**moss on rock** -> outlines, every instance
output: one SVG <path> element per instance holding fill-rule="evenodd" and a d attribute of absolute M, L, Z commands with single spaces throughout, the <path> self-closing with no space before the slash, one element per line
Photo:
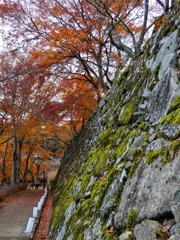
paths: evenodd
<path fill-rule="evenodd" d="M 180 108 L 179 108 L 174 111 L 165 116 L 160 120 L 159 125 L 161 125 L 165 122 L 172 123 L 170 124 L 176 125 L 180 124 Z"/>
<path fill-rule="evenodd" d="M 51 224 L 51 229 L 56 228 L 56 233 L 61 223 L 66 230 L 64 239 L 80 240 L 84 239 L 86 230 L 93 229 L 95 221 L 99 219 L 98 224 L 102 224 L 98 229 L 102 229 L 102 239 L 110 240 L 119 239 L 120 232 L 124 227 L 110 232 L 106 225 L 110 219 L 105 219 L 106 224 L 101 222 L 101 213 L 105 206 L 107 200 L 114 208 L 108 211 L 118 211 L 124 184 L 128 177 L 132 178 L 139 164 L 143 160 L 150 164 L 157 159 L 163 162 L 163 165 L 172 160 L 179 150 L 179 138 L 170 139 L 163 136 L 163 127 L 174 125 L 176 128 L 180 123 L 180 97 L 177 97 L 172 103 L 169 109 L 168 115 L 164 116 L 156 127 L 152 125 L 148 118 L 148 95 L 142 98 L 141 93 L 145 90 L 152 90 L 157 83 L 160 63 L 153 72 L 145 66 L 153 64 L 153 55 L 149 60 L 149 64 L 146 64 L 147 58 L 153 52 L 148 49 L 144 57 L 141 53 L 136 59 L 139 62 L 134 62 L 114 81 L 114 85 L 101 103 L 95 115 L 91 118 L 92 124 L 86 127 L 86 131 L 81 133 L 81 140 L 78 140 L 76 145 L 76 138 L 71 144 L 71 149 L 73 154 L 63 158 L 64 169 L 59 170 L 58 174 L 62 174 L 56 180 L 56 187 L 59 194 L 57 205 L 54 209 Z M 146 146 L 154 140 L 154 133 L 151 137 L 150 131 L 152 127 L 155 134 L 155 138 L 163 138 L 168 140 L 168 144 L 160 149 L 147 152 Z M 126 230 L 132 229 L 136 223 L 137 218 L 137 211 L 133 209 L 129 214 L 126 220 Z M 117 191 L 113 190 L 110 196 L 111 184 L 117 179 L 122 184 Z M 149 41 L 154 47 L 155 54 L 160 47 L 158 40 L 154 45 L 153 41 Z M 136 139 L 142 132 L 144 137 Z M 121 180 L 125 174 L 125 181 Z M 160 41 L 163 37 L 159 35 Z M 139 103 L 144 104 L 142 108 Z M 167 27 L 168 31 L 171 28 Z M 134 181 L 130 178 L 129 181 Z"/>
<path fill-rule="evenodd" d="M 146 161 L 148 164 L 152 163 L 156 158 L 157 160 L 157 158 L 161 153 L 162 155 L 162 149 L 160 150 L 154 150 L 147 153 L 146 157 Z"/>
<path fill-rule="evenodd" d="M 179 96 L 175 99 L 174 100 L 171 104 L 168 112 L 170 113 L 175 110 L 179 108 L 180 108 L 180 96 Z"/>
<path fill-rule="evenodd" d="M 58 223 L 60 219 L 60 218 L 59 214 L 61 209 L 60 208 L 58 205 L 54 210 L 53 213 L 51 220 L 51 228 L 54 228 Z"/>
<path fill-rule="evenodd" d="M 121 116 L 120 117 L 119 122 L 121 125 L 125 125 L 130 124 L 130 122 L 134 113 L 134 112 L 138 110 L 138 105 L 139 101 L 138 99 L 135 99 L 131 100 L 131 101 L 127 103 Z"/>
<path fill-rule="evenodd" d="M 135 226 L 137 222 L 137 212 L 134 208 L 129 214 L 126 220 L 126 230 L 129 230 Z"/>

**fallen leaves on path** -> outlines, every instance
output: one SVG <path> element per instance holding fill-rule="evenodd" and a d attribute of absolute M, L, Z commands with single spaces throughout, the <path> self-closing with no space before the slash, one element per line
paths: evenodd
<path fill-rule="evenodd" d="M 45 205 L 41 214 L 40 220 L 37 228 L 35 232 L 33 240 L 51 240 L 48 235 L 48 230 L 51 217 L 52 211 L 52 195 L 50 191 L 49 190 L 47 197 L 45 204 Z"/>

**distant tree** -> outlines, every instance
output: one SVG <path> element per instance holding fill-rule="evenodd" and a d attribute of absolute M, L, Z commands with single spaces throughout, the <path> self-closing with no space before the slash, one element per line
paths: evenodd
<path fill-rule="evenodd" d="M 64 150 L 70 142 L 74 136 L 76 136 L 80 130 L 85 124 L 95 108 L 97 103 L 96 91 L 90 83 L 86 81 L 72 80 L 69 86 L 69 80 L 62 82 L 58 85 L 49 77 L 42 71 L 47 71 L 40 68 L 35 70 L 27 59 L 23 56 L 18 55 L 18 52 L 13 52 L 1 56 L 3 60 L 0 69 L 0 115 L 2 124 L 4 129 L 1 133 L 0 140 L 0 152 L 2 155 L 1 172 L 5 175 L 6 171 L 12 171 L 12 180 L 14 185 L 20 182 L 20 175 L 24 182 L 29 174 L 35 173 L 33 165 L 33 155 L 40 154 L 43 160 L 47 160 L 51 157 L 56 155 L 56 152 L 60 149 Z M 11 159 L 12 164 L 10 168 L 6 168 L 6 163 Z M 10 153 L 7 159 L 7 151 Z"/>
<path fill-rule="evenodd" d="M 0 113 L 2 117 L 1 120 L 3 123 L 5 129 L 0 139 L 0 146 L 10 141 L 11 142 L 12 160 L 12 181 L 14 185 L 19 183 L 20 176 L 20 169 L 22 158 L 22 153 L 23 147 L 27 138 L 35 127 L 40 127 L 43 122 L 43 116 L 41 112 L 44 105 L 52 99 L 55 93 L 55 88 L 45 78 L 43 79 L 38 76 L 32 72 L 28 65 L 24 66 L 24 59 L 22 58 L 18 59 L 17 56 L 13 60 L 14 52 L 12 56 L 8 55 L 8 60 L 4 56 L 3 60 L 4 60 L 0 68 L 0 76 L 1 80 L 0 85 L 0 97 L 1 95 L 0 103 Z M 5 166 L 5 154 L 4 156 L 3 163 L 2 167 Z"/>

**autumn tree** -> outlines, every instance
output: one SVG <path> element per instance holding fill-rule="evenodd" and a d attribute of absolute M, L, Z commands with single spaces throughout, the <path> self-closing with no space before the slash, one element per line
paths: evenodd
<path fill-rule="evenodd" d="M 5 62 L 5 57 L 1 68 L 1 80 L 0 84 L 1 100 L 1 107 L 0 111 L 2 116 L 3 125 L 6 129 L 6 135 L 7 139 L 2 141 L 1 141 L 0 145 L 11 140 L 12 148 L 12 180 L 14 185 L 20 179 L 20 168 L 22 157 L 22 152 L 23 146 L 30 132 L 37 126 L 42 126 L 43 120 L 42 109 L 56 94 L 56 89 L 53 83 L 49 82 L 47 78 L 43 78 L 36 72 L 35 74 L 27 64 L 24 66 L 25 59 L 21 58 L 13 59 L 14 63 L 12 64 L 11 60 L 13 55 L 10 57 L 9 55 Z"/>
<path fill-rule="evenodd" d="M 162 13 L 165 9 L 169 9 L 169 0 L 161 1 L 157 0 L 157 1 L 153 3 L 148 0 L 134 0 L 130 1 L 126 0 L 121 1 L 115 0 L 111 1 L 107 0 L 87 0 L 87 2 L 93 6 L 102 16 L 108 27 L 108 34 L 111 42 L 117 49 L 126 53 L 126 55 L 132 58 L 143 51 L 143 47 L 144 43 L 147 38 L 147 35 L 152 26 L 158 21 L 157 13 L 158 11 L 158 16 L 160 17 Z M 162 10 L 159 6 L 163 7 L 163 11 Z"/>
<path fill-rule="evenodd" d="M 13 36 L 16 43 L 19 36 L 21 37 L 21 41 L 26 48 L 31 48 L 35 58 L 39 58 L 42 65 L 50 66 L 51 73 L 56 74 L 63 79 L 66 78 L 73 79 L 78 76 L 83 77 L 93 85 L 97 92 L 97 95 L 100 100 L 98 83 L 99 83 L 105 92 L 112 85 L 112 80 L 116 75 L 117 70 L 123 68 L 125 59 L 131 58 L 142 51 L 142 46 L 148 31 L 154 23 L 153 18 L 151 14 L 158 5 L 165 6 L 167 2 L 157 1 L 159 3 L 152 7 L 149 0 L 133 0 L 129 1 L 125 0 L 121 1 L 97 0 L 93 1 L 89 0 L 55 1 L 57 0 L 43 1 L 29 1 L 25 3 L 20 0 L 15 1 L 9 0 L 4 0 L 4 4 L 2 7 L 4 13 L 4 17 L 9 23 L 13 20 Z M 32 42 L 35 46 L 33 49 Z"/>
<path fill-rule="evenodd" d="M 13 36 L 16 43 L 19 36 L 25 36 L 23 42 L 24 46 L 27 46 L 27 41 L 31 48 L 34 53 L 34 58 L 39 59 L 39 65 L 50 65 L 49 71 L 62 79 L 66 78 L 73 79 L 78 77 L 83 78 L 90 82 L 96 90 L 99 101 L 102 97 L 99 93 L 99 84 L 105 92 L 110 86 L 117 70 L 121 66 L 122 60 L 119 52 L 114 48 L 109 40 L 108 32 L 108 28 L 101 16 L 93 7 L 84 0 L 78 1 L 30 1 L 30 4 L 19 1 L 14 2 L 7 0 L 3 6 L 5 12 L 4 17 L 9 22 L 13 20 Z M 34 42 L 34 48 L 30 43 Z"/>
<path fill-rule="evenodd" d="M 43 73 L 42 68 L 34 70 L 27 59 L 19 55 L 13 51 L 13 52 L 2 56 L 3 62 L 0 71 L 0 82 L 1 104 L 0 110 L 2 123 L 5 129 L 0 139 L 0 146 L 5 146 L 9 141 L 11 146 L 12 170 L 13 185 L 21 178 L 25 181 L 28 174 L 35 174 L 37 166 L 35 163 L 33 156 L 37 155 L 41 155 L 41 159 L 48 160 L 52 151 L 55 157 L 57 152 L 60 149 L 64 150 L 67 146 L 74 136 L 76 136 L 94 110 L 97 104 L 96 92 L 90 83 L 85 80 L 73 80 L 69 86 L 69 80 L 60 82 L 59 85 L 52 81 L 52 76 Z M 4 171 L 4 165 L 6 157 L 6 148 L 4 148 L 4 155 L 1 169 Z M 56 150 L 51 146 L 56 138 Z"/>

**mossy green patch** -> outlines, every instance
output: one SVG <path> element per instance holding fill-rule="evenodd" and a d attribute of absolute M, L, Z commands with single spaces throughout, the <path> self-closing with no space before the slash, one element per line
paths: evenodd
<path fill-rule="evenodd" d="M 109 161 L 109 160 L 111 152 L 111 145 L 108 145 L 101 153 L 97 162 L 93 167 L 93 170 L 94 176 L 102 176 L 105 171 L 109 170 L 110 166 L 108 166 L 114 164 Z"/>
<path fill-rule="evenodd" d="M 146 64 L 144 64 L 142 73 L 141 73 L 140 77 L 136 83 L 134 85 L 134 92 L 133 90 L 134 96 L 138 97 L 137 96 L 141 91 L 143 83 L 149 78 L 150 74 L 150 68 L 149 70 L 146 66 Z"/>
<path fill-rule="evenodd" d="M 93 184 L 93 188 L 91 196 L 92 199 L 96 199 L 95 202 L 94 206 L 97 208 L 99 208 L 101 206 L 103 198 L 108 187 L 110 183 L 111 183 L 116 170 L 117 169 L 112 169 L 108 174 L 102 177 L 97 181 Z"/>
<path fill-rule="evenodd" d="M 134 208 L 129 214 L 126 220 L 126 230 L 130 230 L 132 228 L 136 225 L 137 222 L 136 218 L 137 220 L 137 212 Z"/>
<path fill-rule="evenodd" d="M 133 175 L 138 166 L 142 159 L 143 152 L 141 148 L 137 148 L 135 149 L 134 149 L 130 151 L 130 156 L 131 154 L 134 158 L 133 164 L 132 165 L 128 174 L 128 178 L 129 177 L 131 178 Z"/>
<path fill-rule="evenodd" d="M 163 155 L 162 162 L 165 163 L 169 162 L 174 159 L 174 157 L 176 153 L 180 148 L 180 143 L 179 139 L 175 140 L 174 140 L 169 147 L 163 149 L 162 154 Z"/>
<path fill-rule="evenodd" d="M 119 78 L 114 79 L 114 84 L 118 84 L 118 85 L 122 83 L 127 81 L 127 77 L 129 73 L 129 68 L 127 68 L 121 73 Z"/>
<path fill-rule="evenodd" d="M 138 161 L 134 161 L 132 165 L 128 174 L 128 177 L 131 178 L 135 172 L 135 170 L 136 170 L 138 165 Z"/>
<path fill-rule="evenodd" d="M 148 144 L 149 140 L 149 134 L 145 135 L 145 136 L 141 142 L 140 145 L 141 146 Z"/>
<path fill-rule="evenodd" d="M 80 195 L 81 197 L 84 196 L 90 181 L 90 179 L 92 175 L 93 174 L 86 174 L 88 175 L 84 175 L 82 179 L 81 186 L 81 188 L 79 192 L 80 192 Z"/>
<path fill-rule="evenodd" d="M 161 125 L 165 122 L 172 123 L 170 124 L 176 125 L 180 124 L 180 110 L 179 108 L 169 114 L 165 116 L 160 120 L 159 124 Z"/>
<path fill-rule="evenodd" d="M 94 167 L 98 161 L 101 155 L 102 151 L 102 149 L 100 145 L 96 145 L 96 147 L 94 147 L 88 152 L 87 157 L 84 164 L 83 165 L 81 172 L 83 172 L 83 176 L 84 175 L 88 174 L 88 172 L 93 172 Z"/>
<path fill-rule="evenodd" d="M 120 127 L 113 127 L 112 129 L 112 127 L 105 130 L 101 133 L 98 139 L 99 146 L 100 146 L 102 150 L 102 147 L 105 148 L 108 146 L 106 145 L 111 145 L 111 149 L 113 149 L 115 146 L 116 148 L 117 142 L 119 139 L 123 139 L 126 135 L 129 130 L 128 131 L 128 127 L 124 126 Z"/>
<path fill-rule="evenodd" d="M 107 145 L 108 142 L 109 144 L 109 142 L 111 131 L 113 129 L 109 128 L 107 129 L 102 132 L 101 133 L 98 139 L 99 140 L 101 145 Z"/>
<path fill-rule="evenodd" d="M 92 220 L 90 216 L 91 214 L 92 208 L 92 204 L 91 199 L 86 199 L 88 200 L 84 200 L 71 215 L 68 220 L 66 224 L 66 233 L 64 239 L 67 239 L 69 235 L 73 234 L 73 240 L 77 240 L 78 239 L 82 240 L 84 237 L 84 230 L 90 226 L 91 226 L 92 222 Z"/>
<path fill-rule="evenodd" d="M 161 160 L 164 164 L 165 163 L 169 162 L 173 160 L 176 153 L 180 148 L 180 143 L 179 139 L 172 141 L 170 145 L 167 147 L 162 147 L 162 149 L 156 150 L 151 151 L 146 154 L 146 162 L 149 164 L 153 162 L 154 160 L 158 158 L 158 156 L 161 156 Z"/>
<path fill-rule="evenodd" d="M 104 237 L 106 237 L 103 239 L 108 240 L 118 240 L 119 238 L 118 239 L 118 234 L 115 232 L 111 232 L 113 233 L 106 233 Z"/>
<path fill-rule="evenodd" d="M 148 164 L 152 163 L 156 158 L 157 160 L 157 158 L 161 153 L 162 155 L 162 149 L 158 150 L 154 150 L 147 153 L 146 157 L 146 161 Z"/>
<path fill-rule="evenodd" d="M 59 216 L 60 210 L 61 210 L 59 206 L 58 206 L 54 209 L 53 214 L 51 219 L 51 223 L 50 224 L 53 229 L 58 223 L 59 221 Z"/>
<path fill-rule="evenodd" d="M 116 149 L 117 144 L 118 146 L 119 141 L 125 137 L 127 132 L 128 132 L 128 128 L 126 126 L 122 126 L 124 127 L 114 128 L 114 129 L 111 133 L 110 140 L 111 138 L 111 143 L 114 149 L 115 147 Z"/>
<path fill-rule="evenodd" d="M 104 172 L 109 171 L 114 163 L 115 159 L 119 157 L 123 154 L 126 149 L 126 146 L 132 142 L 134 138 L 140 134 L 140 131 L 136 130 L 132 131 L 129 130 L 128 127 L 125 126 L 117 129 L 115 128 L 106 129 L 108 130 L 103 131 L 98 139 L 99 145 L 88 153 L 86 162 L 82 168 L 82 172 L 86 174 L 87 174 L 91 167 L 93 176 L 98 177 L 98 178 L 104 175 Z M 86 188 L 87 184 L 83 183 L 83 187 L 82 192 L 83 190 L 83 193 Z M 83 182 L 87 182 L 89 181 L 85 181 Z"/>
<path fill-rule="evenodd" d="M 129 236 L 128 237 L 126 240 L 134 240 L 134 239 L 133 235 Z"/>
<path fill-rule="evenodd" d="M 103 236 L 102 239 L 107 240 L 117 240 L 119 239 L 119 235 L 118 231 L 113 227 L 115 226 L 112 226 L 107 229 L 107 227 L 105 223 L 104 225 L 102 225 L 100 229 L 101 229 L 102 235 Z"/>
<path fill-rule="evenodd" d="M 132 115 L 133 117 L 134 112 L 138 110 L 138 106 L 137 108 L 139 101 L 139 99 L 133 99 L 129 102 L 128 102 L 124 108 L 124 110 L 121 116 L 120 117 L 119 122 L 121 125 L 125 125 L 130 124 L 130 123 L 132 119 Z"/>
<path fill-rule="evenodd" d="M 164 163 L 170 162 L 169 161 L 169 153 L 167 149 L 166 148 L 163 152 L 163 156 L 161 161 Z"/>
<path fill-rule="evenodd" d="M 129 131 L 130 130 L 126 131 L 126 134 L 123 139 L 120 143 L 118 147 L 116 149 L 115 153 L 117 158 L 121 157 L 122 155 L 126 150 L 129 145 L 131 145 L 132 141 L 133 143 L 134 138 L 140 135 L 140 131 L 139 130 Z"/>
<path fill-rule="evenodd" d="M 51 221 L 50 226 L 52 228 L 54 228 L 57 223 L 61 221 L 65 220 L 65 216 L 64 214 L 66 210 L 72 202 L 74 202 L 73 194 L 72 193 L 72 189 L 71 189 L 74 185 L 72 184 L 75 184 L 76 174 L 72 174 L 72 175 L 68 180 L 62 191 L 58 200 L 58 203 L 54 211 L 53 212 Z"/>
<path fill-rule="evenodd" d="M 130 151 L 130 155 L 132 155 L 134 157 L 141 154 L 142 150 L 140 147 L 136 147 L 138 148 L 133 149 Z"/>
<path fill-rule="evenodd" d="M 180 140 L 178 139 L 176 140 L 174 140 L 171 144 L 169 148 L 169 149 L 175 151 L 173 152 L 178 152 L 176 151 L 180 149 Z"/>
<path fill-rule="evenodd" d="M 143 130 L 145 127 L 145 123 L 144 122 L 140 124 L 139 123 L 138 129 Z"/>
<path fill-rule="evenodd" d="M 84 232 L 86 228 L 92 224 L 92 220 L 87 220 L 90 218 L 85 217 L 79 218 L 78 219 L 76 214 L 73 214 L 72 216 L 66 225 L 67 225 L 67 228 L 66 233 L 64 239 L 68 239 L 69 236 L 72 235 L 72 240 L 83 240 L 84 238 Z"/>
<path fill-rule="evenodd" d="M 158 76 L 160 67 L 161 66 L 161 62 L 160 62 L 155 69 L 153 73 L 153 79 L 150 83 L 148 87 L 148 88 L 151 92 L 152 90 L 155 86 L 159 80 Z"/>
<path fill-rule="evenodd" d="M 179 96 L 171 103 L 168 113 L 170 113 L 175 110 L 179 108 L 180 108 L 180 96 Z"/>

